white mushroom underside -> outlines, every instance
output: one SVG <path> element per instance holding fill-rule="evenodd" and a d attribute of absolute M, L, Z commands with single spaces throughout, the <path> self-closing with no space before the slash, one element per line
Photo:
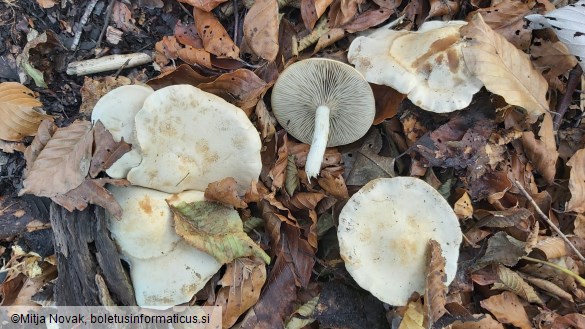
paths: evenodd
<path fill-rule="evenodd" d="M 341 212 L 339 219 L 338 235 L 341 255 L 348 271 L 360 286 L 369 291 L 381 300 L 392 305 L 405 305 L 413 292 L 425 293 L 426 254 L 429 238 L 439 242 L 446 260 L 447 286 L 454 278 L 457 267 L 457 262 L 462 235 L 457 218 L 449 205 L 437 191 L 419 179 L 408 177 L 398 177 L 389 179 L 377 179 L 366 184 L 360 191 L 353 195 Z"/>
<path fill-rule="evenodd" d="M 469 105 L 474 94 L 480 90 L 484 84 L 471 74 L 464 62 L 461 50 L 462 44 L 459 30 L 467 22 L 455 21 L 448 22 L 432 21 L 423 24 L 417 32 L 388 30 L 385 26 L 368 35 L 356 38 L 352 43 L 348 52 L 348 59 L 365 77 L 371 83 L 389 86 L 404 94 L 416 105 L 426 110 L 441 113 L 462 109 Z"/>

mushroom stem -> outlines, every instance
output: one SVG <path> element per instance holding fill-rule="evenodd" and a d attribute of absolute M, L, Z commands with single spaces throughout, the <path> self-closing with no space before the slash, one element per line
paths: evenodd
<path fill-rule="evenodd" d="M 305 168 L 306 173 L 309 180 L 314 177 L 318 176 L 325 151 L 328 142 L 330 123 L 329 125 L 330 110 L 328 106 L 322 105 L 317 108 L 315 115 L 315 126 L 311 146 L 307 158 Z"/>

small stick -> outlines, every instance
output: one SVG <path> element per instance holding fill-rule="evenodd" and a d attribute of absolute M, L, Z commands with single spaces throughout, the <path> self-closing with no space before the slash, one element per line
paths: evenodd
<path fill-rule="evenodd" d="M 152 57 L 145 53 L 133 53 L 135 54 L 115 55 L 104 56 L 100 58 L 70 63 L 67 68 L 67 74 L 80 76 L 108 71 L 117 70 L 122 67 L 129 68 L 145 64 L 152 62 Z"/>
<path fill-rule="evenodd" d="M 553 230 L 566 242 L 575 253 L 581 261 L 585 262 L 585 258 L 560 230 L 542 211 L 533 199 L 519 182 L 516 179 L 514 182 L 516 186 L 521 192 L 525 196 L 535 209 L 539 215 L 551 228 Z"/>
<path fill-rule="evenodd" d="M 571 71 L 569 74 L 566 91 L 561 100 L 557 105 L 556 110 L 556 115 L 554 119 L 554 131 L 558 131 L 559 128 L 562 122 L 562 120 L 571 102 L 572 96 L 576 88 L 582 74 L 583 74 L 583 70 L 579 63 Z"/>
<path fill-rule="evenodd" d="M 233 0 L 234 16 L 234 26 L 233 39 L 236 44 L 239 44 L 237 38 L 238 40 L 238 33 L 239 25 L 238 21 L 239 21 L 238 1 L 239 0 Z"/>
<path fill-rule="evenodd" d="M 95 6 L 97 2 L 97 0 L 91 0 L 88 4 L 76 30 L 73 42 L 70 48 L 71 50 L 75 50 L 77 47 L 79 43 L 83 29 L 89 19 L 89 17 Z"/>
<path fill-rule="evenodd" d="M 98 39 L 96 44 L 96 48 L 100 48 L 101 47 L 101 43 L 103 39 L 109 23 L 113 9 L 113 7 L 115 0 L 110 0 L 108 5 L 106 9 L 106 15 L 104 19 L 104 24 L 101 31 Z"/>

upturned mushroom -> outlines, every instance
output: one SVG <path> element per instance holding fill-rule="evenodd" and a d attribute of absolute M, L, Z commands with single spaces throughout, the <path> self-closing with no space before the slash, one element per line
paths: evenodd
<path fill-rule="evenodd" d="M 369 130 L 375 115 L 375 103 L 373 93 L 368 83 L 359 72 L 349 65 L 334 60 L 319 58 L 313 58 L 300 61 L 289 66 L 278 78 L 273 88 L 271 101 L 273 113 L 280 124 L 287 132 L 300 141 L 307 144 L 311 144 L 305 167 L 308 178 L 316 177 L 319 173 L 326 147 L 348 144 L 362 137 Z"/>
<path fill-rule="evenodd" d="M 455 277 L 462 234 L 457 217 L 445 199 L 432 187 L 420 179 L 411 177 L 396 177 L 394 178 L 380 178 L 371 181 L 350 198 L 339 215 L 338 236 L 341 256 L 349 273 L 361 287 L 369 291 L 382 301 L 395 306 L 405 305 L 413 292 L 424 293 L 425 287 L 426 259 L 425 255 L 429 239 L 437 241 L 441 247 L 446 263 L 445 269 L 448 285 Z"/>

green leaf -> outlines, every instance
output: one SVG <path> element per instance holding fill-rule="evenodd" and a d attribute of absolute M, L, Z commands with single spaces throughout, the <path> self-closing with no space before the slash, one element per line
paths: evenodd
<path fill-rule="evenodd" d="M 192 246 L 213 256 L 221 263 L 230 263 L 236 258 L 252 256 L 256 256 L 262 259 L 265 263 L 270 263 L 270 258 L 243 230 L 243 225 L 237 211 L 232 208 L 217 203 L 205 201 L 188 203 L 181 202 L 176 205 L 169 203 L 170 208 L 174 215 L 175 229 L 176 233 Z"/>

